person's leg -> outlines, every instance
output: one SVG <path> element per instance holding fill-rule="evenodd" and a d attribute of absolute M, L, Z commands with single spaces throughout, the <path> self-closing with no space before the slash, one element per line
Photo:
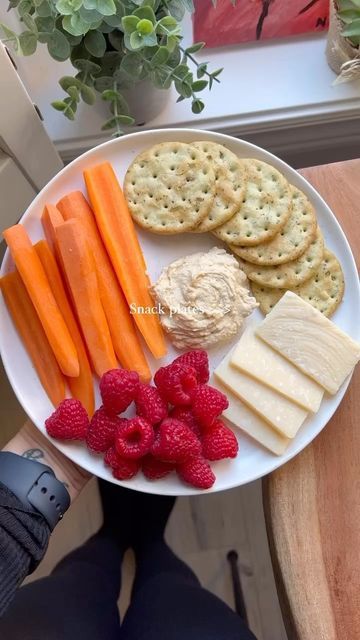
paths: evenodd
<path fill-rule="evenodd" d="M 119 525 L 121 513 L 127 514 L 129 510 L 129 499 L 133 493 L 106 483 L 100 483 L 100 487 L 104 514 L 104 524 L 100 531 L 82 546 L 71 553 L 58 564 L 51 575 L 21 588 L 18 592 L 13 603 L 0 621 L 0 638 L 17 640 L 119 640 L 120 622 L 117 604 L 121 581 L 121 560 L 129 542 L 129 529 L 125 515 L 124 526 Z M 113 515 L 117 514 L 115 522 Z"/>
<path fill-rule="evenodd" d="M 131 603 L 121 628 L 121 640 L 128 640 L 218 640 L 255 640 L 254 635 L 250 632 L 241 618 L 222 601 L 202 587 L 192 570 L 175 555 L 166 544 L 163 536 L 166 522 L 172 506 L 168 498 L 149 497 L 144 499 L 141 514 L 144 526 L 138 527 L 134 547 L 137 563 L 137 570 Z M 150 523 L 146 528 L 145 522 Z"/>

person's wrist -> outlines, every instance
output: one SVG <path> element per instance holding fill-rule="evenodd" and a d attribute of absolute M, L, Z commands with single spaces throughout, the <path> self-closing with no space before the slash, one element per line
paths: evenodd
<path fill-rule="evenodd" d="M 73 463 L 54 447 L 48 439 L 28 420 L 16 435 L 3 449 L 24 457 L 30 458 L 50 467 L 54 472 L 58 480 L 64 483 L 68 491 L 72 502 L 76 498 L 90 478 L 88 473 Z"/>

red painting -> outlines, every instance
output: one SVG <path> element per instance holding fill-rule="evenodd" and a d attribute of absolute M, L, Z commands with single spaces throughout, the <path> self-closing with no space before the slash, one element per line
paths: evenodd
<path fill-rule="evenodd" d="M 213 47 L 244 42 L 295 35 L 308 32 L 321 31 L 328 28 L 329 0 L 237 0 L 234 7 L 230 0 L 218 0 L 215 8 L 211 0 L 195 0 L 194 29 L 194 41 L 205 41 L 208 47 Z"/>

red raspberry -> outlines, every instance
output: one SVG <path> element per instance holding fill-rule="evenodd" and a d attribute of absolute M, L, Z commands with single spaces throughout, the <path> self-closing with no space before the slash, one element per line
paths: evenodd
<path fill-rule="evenodd" d="M 214 461 L 229 458 L 236 458 L 239 448 L 237 438 L 231 429 L 225 426 L 221 420 L 215 420 L 213 425 L 204 435 L 202 441 L 202 449 L 203 455 L 207 460 Z"/>
<path fill-rule="evenodd" d="M 106 465 L 111 467 L 113 471 L 113 476 L 120 480 L 124 480 L 132 478 L 139 471 L 140 467 L 140 461 L 136 460 L 132 460 L 123 458 L 119 456 L 114 446 L 111 446 L 107 451 L 104 457 L 104 461 Z"/>
<path fill-rule="evenodd" d="M 100 380 L 100 391 L 104 407 L 108 413 L 118 414 L 125 411 L 130 404 L 135 399 L 139 384 L 139 376 L 137 372 L 130 371 L 123 369 L 114 369 L 105 373 Z"/>
<path fill-rule="evenodd" d="M 118 429 L 115 440 L 115 445 L 118 455 L 127 459 L 138 459 L 144 456 L 149 452 L 154 440 L 154 432 L 153 428 L 148 421 L 141 417 L 135 417 L 131 419 L 124 421 L 125 423 Z"/>
<path fill-rule="evenodd" d="M 216 478 L 208 462 L 201 457 L 196 457 L 188 460 L 182 464 L 178 465 L 177 472 L 180 478 L 186 483 L 201 489 L 207 489 L 214 485 Z"/>
<path fill-rule="evenodd" d="M 103 406 L 99 408 L 94 414 L 90 422 L 90 425 L 87 433 L 86 440 L 87 447 L 91 450 L 97 453 L 107 451 L 114 443 L 117 430 L 124 420 L 116 416 L 107 414 Z"/>
<path fill-rule="evenodd" d="M 206 428 L 211 427 L 215 420 L 229 405 L 227 398 L 223 393 L 208 385 L 198 385 L 193 395 L 192 408 L 194 415 L 201 425 Z"/>
<path fill-rule="evenodd" d="M 151 450 L 152 455 L 162 461 L 172 463 L 181 463 L 193 456 L 199 455 L 201 448 L 200 442 L 188 426 L 184 423 L 173 418 L 167 418 L 161 423 Z"/>
<path fill-rule="evenodd" d="M 136 411 L 138 415 L 145 418 L 150 424 L 154 425 L 162 421 L 168 414 L 168 408 L 166 403 L 161 396 L 157 388 L 150 385 L 140 383 L 137 395 L 135 402 L 136 406 Z"/>
<path fill-rule="evenodd" d="M 114 477 L 119 480 L 127 480 L 133 478 L 137 474 L 140 469 L 141 464 L 139 460 L 119 458 L 119 464 L 115 467 L 114 467 L 112 472 Z"/>
<path fill-rule="evenodd" d="M 85 439 L 89 426 L 89 420 L 87 412 L 79 400 L 73 399 L 65 399 L 59 404 L 57 408 L 45 422 L 45 426 L 48 434 L 52 437 L 61 440 L 81 440 Z"/>
<path fill-rule="evenodd" d="M 208 355 L 206 351 L 198 349 L 200 350 L 193 350 L 185 353 L 181 355 L 174 360 L 174 363 L 184 364 L 192 367 L 195 369 L 198 383 L 200 384 L 207 383 L 209 379 L 209 366 Z"/>
<path fill-rule="evenodd" d="M 165 367 L 161 367 L 156 373 L 154 377 L 154 381 L 164 399 L 168 402 L 176 406 L 181 405 L 189 405 L 191 402 L 192 395 L 197 385 L 196 372 L 193 368 L 187 365 L 183 365 L 178 363 L 173 363 Z"/>
<path fill-rule="evenodd" d="M 174 407 L 170 412 L 169 416 L 186 424 L 193 432 L 198 438 L 201 436 L 201 431 L 200 426 L 192 412 L 190 408 L 186 407 Z"/>
<path fill-rule="evenodd" d="M 175 469 L 174 464 L 165 462 L 154 458 L 150 453 L 143 458 L 142 463 L 142 470 L 145 477 L 151 480 L 159 479 L 164 477 L 170 473 Z"/>

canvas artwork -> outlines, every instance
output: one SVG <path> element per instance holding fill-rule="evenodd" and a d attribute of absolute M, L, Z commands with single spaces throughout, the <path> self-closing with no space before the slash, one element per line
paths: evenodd
<path fill-rule="evenodd" d="M 231 0 L 218 0 L 215 8 L 211 0 L 195 0 L 194 29 L 194 41 L 205 41 L 207 47 L 213 47 L 259 40 L 284 37 L 305 33 L 325 30 L 328 26 L 329 0 L 237 0 L 233 7 Z"/>

